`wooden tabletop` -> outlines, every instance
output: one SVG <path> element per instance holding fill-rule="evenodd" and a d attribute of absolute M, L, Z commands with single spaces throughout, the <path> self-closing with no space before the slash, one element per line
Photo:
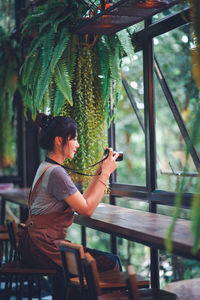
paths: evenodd
<path fill-rule="evenodd" d="M 14 188 L 10 189 L 0 190 L 0 224 L 4 224 L 5 223 L 6 209 L 6 202 L 8 201 L 19 205 L 20 207 L 20 219 L 23 223 L 27 218 L 27 212 L 24 212 L 27 210 L 28 206 L 28 200 L 30 189 L 31 188 Z"/>
<path fill-rule="evenodd" d="M 0 197 L 4 200 L 18 204 L 25 207 L 28 207 L 28 198 L 30 190 L 30 188 L 12 188 L 14 189 L 10 189 L 0 190 Z"/>
<path fill-rule="evenodd" d="M 164 243 L 166 236 L 166 232 L 171 222 L 171 217 L 163 215 L 140 211 L 133 209 L 127 208 L 101 203 L 96 209 L 91 217 L 87 217 L 76 214 L 74 219 L 74 223 L 107 233 L 133 241 L 141 243 L 150 247 L 154 247 L 160 249 L 165 249 Z M 191 249 L 192 249 L 193 241 L 190 229 L 191 222 L 183 219 L 178 219 L 172 237 L 173 249 L 173 253 L 177 254 L 184 257 L 200 260 L 200 251 L 196 254 L 192 254 Z M 3 202 L 8 201 L 19 204 L 24 207 L 28 207 L 28 197 L 30 189 L 28 188 L 17 188 L 13 189 L 0 191 L 0 195 L 3 201 Z"/>
<path fill-rule="evenodd" d="M 133 209 L 110 205 L 101 203 L 97 208 L 91 217 L 87 217 L 76 214 L 74 222 L 81 225 L 88 227 L 120 237 L 133 241 L 141 243 L 150 247 L 154 247 L 160 249 L 165 249 L 164 243 L 166 236 L 166 232 L 171 222 L 171 217 L 163 215 L 140 211 Z M 191 222 L 183 219 L 178 219 L 172 237 L 173 249 L 173 253 L 177 254 L 184 257 L 200 260 L 200 252 L 194 255 L 191 251 L 193 243 L 193 241 L 190 229 Z"/>

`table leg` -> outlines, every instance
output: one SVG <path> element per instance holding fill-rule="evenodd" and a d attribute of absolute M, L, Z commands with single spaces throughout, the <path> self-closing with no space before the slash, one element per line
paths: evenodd
<path fill-rule="evenodd" d="M 0 241 L 0 264 L 1 266 L 3 255 L 3 241 Z"/>
<path fill-rule="evenodd" d="M 150 249 L 150 261 L 151 279 L 151 288 L 158 289 L 160 288 L 159 268 L 159 250 L 152 247 Z"/>
<path fill-rule="evenodd" d="M 5 206 L 6 200 L 3 198 L 1 198 L 1 218 L 0 223 L 3 224 L 4 224 L 5 220 Z"/>
<path fill-rule="evenodd" d="M 82 244 L 85 248 L 86 246 L 86 230 L 85 226 L 81 226 L 81 236 Z"/>

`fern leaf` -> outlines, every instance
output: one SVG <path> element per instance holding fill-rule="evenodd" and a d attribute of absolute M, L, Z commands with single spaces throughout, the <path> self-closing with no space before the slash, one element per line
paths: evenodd
<path fill-rule="evenodd" d="M 104 42 L 99 41 L 97 44 L 97 51 L 99 59 L 100 72 L 100 76 L 102 88 L 102 95 L 104 99 L 105 99 L 108 93 L 108 84 L 109 68 L 109 64 L 108 51 L 106 47 L 103 43 Z"/>
<path fill-rule="evenodd" d="M 49 10 L 49 9 L 45 12 L 46 16 L 46 22 L 43 22 L 40 27 L 39 30 L 42 31 L 46 28 L 44 27 L 49 27 L 49 25 L 52 29 L 53 27 L 54 32 L 57 32 L 57 27 L 62 21 L 60 19 L 56 21 L 56 18 L 57 20 L 59 16 L 63 13 L 61 9 L 59 9 L 55 8 L 55 9 L 52 10 L 54 11 Z M 67 19 L 68 16 L 66 16 L 62 19 L 64 20 Z"/>
<path fill-rule="evenodd" d="M 55 21 L 53 25 L 55 32 L 57 32 L 58 27 L 62 22 L 66 22 L 69 18 L 69 15 L 65 15 L 64 17 L 60 18 L 59 19 Z M 65 26 L 64 28 L 66 28 Z"/>
<path fill-rule="evenodd" d="M 51 102 L 50 95 L 50 88 L 49 88 L 51 85 L 51 83 L 50 83 L 46 91 L 42 101 L 41 106 L 42 111 L 47 111 L 47 110 L 50 106 L 50 100 Z"/>
<path fill-rule="evenodd" d="M 50 18 L 47 17 L 48 7 L 48 5 L 42 5 L 44 6 L 39 6 L 34 10 L 32 14 L 27 16 L 23 23 L 22 33 L 22 37 L 26 36 L 28 33 L 28 35 L 35 31 L 37 31 L 40 29 L 41 29 L 40 31 L 50 23 Z"/>
<path fill-rule="evenodd" d="M 134 49 L 131 41 L 131 37 L 129 35 L 128 31 L 125 29 L 116 33 L 118 37 L 121 44 L 121 46 L 125 52 L 130 58 L 131 59 L 133 58 L 134 54 Z"/>
<path fill-rule="evenodd" d="M 107 37 L 107 47 L 108 51 L 109 65 L 111 73 L 112 79 L 120 80 L 119 79 L 120 76 L 121 78 L 120 60 L 120 46 L 118 40 L 119 39 L 115 36 L 114 35 Z"/>
<path fill-rule="evenodd" d="M 111 73 L 112 79 L 118 80 L 120 77 L 121 70 L 120 70 L 119 53 L 119 49 L 116 49 L 114 53 L 109 53 L 109 65 Z"/>
<path fill-rule="evenodd" d="M 72 35 L 70 35 L 70 41 L 69 41 L 65 55 L 67 59 L 68 71 L 72 83 L 74 71 L 76 63 L 77 53 L 78 36 L 75 34 Z"/>
<path fill-rule="evenodd" d="M 41 53 L 39 52 L 37 53 L 36 53 L 30 57 L 27 57 L 25 60 L 21 74 L 22 76 L 22 84 L 25 85 L 30 81 L 28 80 L 32 80 L 32 76 L 34 75 L 34 66 L 35 66 L 39 67 L 38 62 L 38 54 L 40 55 Z"/>
<path fill-rule="evenodd" d="M 72 107 L 73 103 L 71 89 L 70 79 L 67 70 L 66 66 L 65 61 L 64 59 L 60 59 L 56 66 L 55 73 L 54 72 L 55 80 L 56 84 L 59 89 L 70 104 Z"/>
<path fill-rule="evenodd" d="M 56 115 L 60 115 L 60 113 L 65 101 L 65 97 L 64 96 L 60 91 L 59 89 L 56 89 L 54 104 L 54 109 L 53 114 Z"/>
<path fill-rule="evenodd" d="M 32 94 L 35 100 L 36 95 L 37 83 L 40 76 L 42 72 L 42 67 L 41 69 L 42 63 L 42 59 L 41 50 L 38 54 L 38 58 L 37 63 L 36 63 L 31 71 L 31 74 L 33 74 L 33 76 L 30 76 L 30 79 L 28 83 L 27 82 L 27 86 L 31 89 L 32 93 Z"/>
<path fill-rule="evenodd" d="M 42 53 L 43 61 L 42 68 L 46 69 L 50 63 L 50 61 L 52 57 L 54 45 L 54 39 L 55 33 L 53 28 L 50 28 L 50 29 L 46 35 L 44 35 L 44 37 L 42 45 Z"/>
<path fill-rule="evenodd" d="M 51 61 L 51 69 L 53 73 L 55 71 L 55 67 L 61 56 L 62 56 L 63 52 L 66 48 L 69 40 L 69 36 L 66 29 L 63 29 L 60 35 L 60 37 L 55 48 L 54 49 Z"/>
<path fill-rule="evenodd" d="M 39 33 L 41 34 L 37 34 L 37 36 L 32 42 L 29 49 L 28 57 L 30 57 L 36 53 L 37 51 L 41 46 L 43 38 L 43 33 Z"/>
<path fill-rule="evenodd" d="M 50 65 L 46 68 L 48 69 L 43 69 L 41 75 L 40 75 L 37 83 L 36 92 L 36 97 L 35 102 L 36 100 L 36 105 L 37 109 L 39 109 L 44 95 L 47 89 L 50 82 L 51 74 L 51 70 Z"/>
<path fill-rule="evenodd" d="M 23 100 L 28 109 L 32 112 L 33 112 L 32 98 L 30 92 L 30 91 L 27 87 L 24 94 Z"/>
<path fill-rule="evenodd" d="M 39 27 L 39 34 L 40 32 L 49 31 L 51 29 L 53 29 L 54 32 L 54 29 L 52 28 L 50 20 L 46 20 L 46 21 L 42 23 Z"/>

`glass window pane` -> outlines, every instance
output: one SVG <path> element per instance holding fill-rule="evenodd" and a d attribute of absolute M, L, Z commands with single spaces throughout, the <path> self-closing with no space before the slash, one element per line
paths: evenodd
<path fill-rule="evenodd" d="M 167 33 L 154 39 L 154 45 L 155 55 L 168 85 L 175 103 L 184 122 L 185 126 L 192 138 L 194 130 L 193 126 L 195 118 L 197 117 L 198 105 L 200 98 L 200 94 L 193 77 L 190 53 L 191 41 L 189 25 L 185 25 Z M 170 191 L 177 191 L 180 181 L 180 174 L 184 171 L 186 174 L 184 192 L 193 192 L 196 182 L 196 177 L 193 176 L 198 172 L 190 154 L 186 160 L 186 145 L 181 132 L 158 80 L 155 75 L 155 89 L 156 111 L 156 133 L 157 155 L 158 162 L 157 166 L 158 176 L 158 189 L 164 189 Z M 196 141 L 194 145 L 198 155 L 200 152 L 199 146 Z"/>
<path fill-rule="evenodd" d="M 123 87 L 117 111 L 116 130 L 116 150 L 124 152 L 124 160 L 118 163 L 117 176 L 117 182 L 127 184 L 141 185 L 146 186 L 145 160 L 145 138 L 143 130 L 139 122 L 136 114 L 124 88 Z M 143 85 L 143 59 L 142 52 L 140 52 L 135 54 L 132 61 L 125 57 L 123 61 L 123 66 L 122 70 L 125 77 L 127 81 L 129 90 L 130 90 L 134 101 L 136 105 L 138 114 L 143 122 L 144 116 Z"/>
<path fill-rule="evenodd" d="M 175 5 L 153 16 L 153 22 L 157 22 L 157 21 L 162 19 L 168 16 L 179 12 L 188 7 L 189 7 L 189 3 L 185 1 L 180 1 L 180 3 L 178 3 Z"/>

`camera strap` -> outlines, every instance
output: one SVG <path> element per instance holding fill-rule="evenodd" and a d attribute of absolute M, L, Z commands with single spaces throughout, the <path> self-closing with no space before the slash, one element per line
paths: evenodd
<path fill-rule="evenodd" d="M 45 161 L 50 163 L 59 165 L 68 171 L 70 171 L 70 172 L 85 176 L 96 176 L 91 174 L 86 174 L 79 171 L 81 170 L 85 170 L 86 169 L 91 168 L 104 161 L 107 157 L 106 155 L 102 160 L 99 161 L 94 164 L 89 166 L 86 168 L 80 169 L 80 170 L 74 169 L 67 167 L 66 167 L 61 164 L 60 164 L 54 160 L 49 158 L 50 157 L 46 157 L 45 160 Z"/>

